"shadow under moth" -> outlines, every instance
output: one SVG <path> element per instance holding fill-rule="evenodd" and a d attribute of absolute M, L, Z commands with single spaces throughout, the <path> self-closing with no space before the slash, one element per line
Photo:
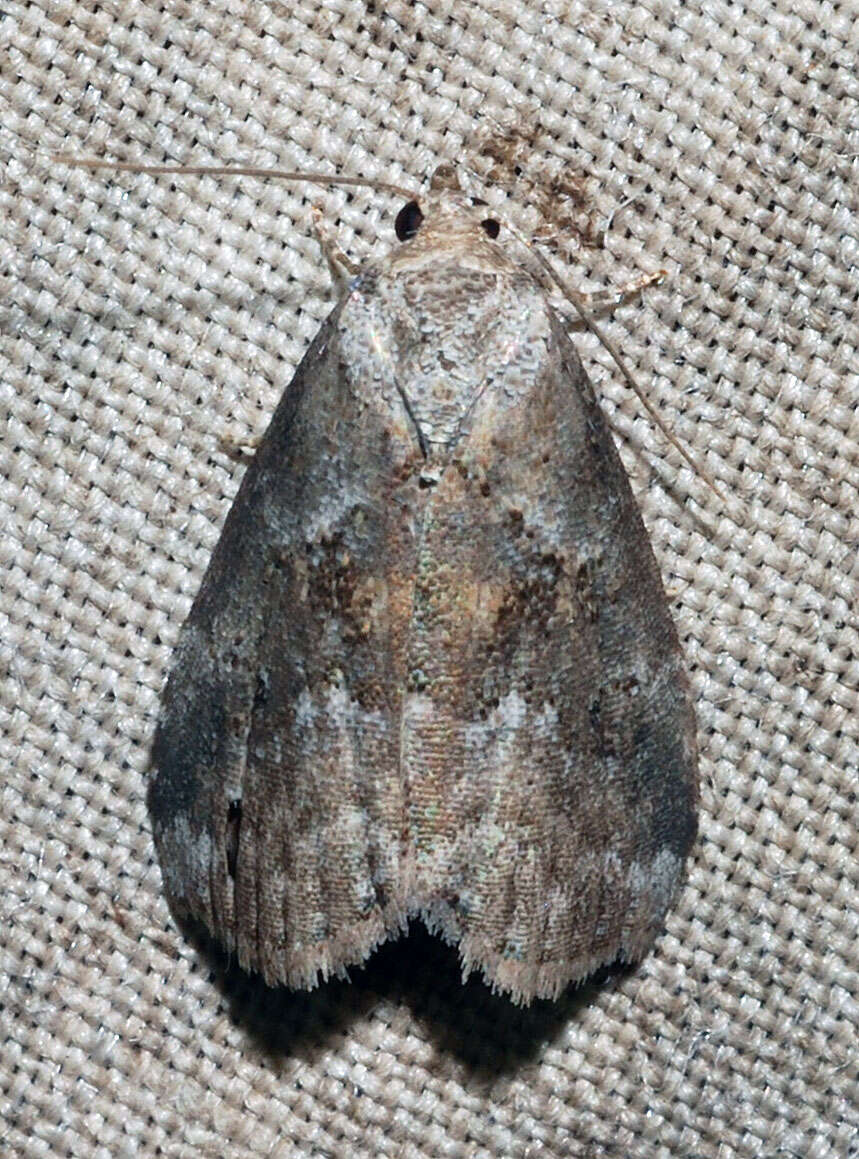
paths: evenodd
<path fill-rule="evenodd" d="M 640 959 L 660 932 L 696 832 L 697 770 L 694 715 L 675 630 L 640 514 L 586 373 L 540 280 L 496 238 L 500 228 L 440 169 L 426 194 L 400 211 L 397 248 L 354 276 L 304 357 L 249 466 L 180 639 L 155 736 L 149 806 L 167 892 L 266 982 L 307 989 L 359 962 L 416 917 L 459 949 L 464 976 L 475 970 L 516 1002 L 552 998 L 605 963 Z"/>

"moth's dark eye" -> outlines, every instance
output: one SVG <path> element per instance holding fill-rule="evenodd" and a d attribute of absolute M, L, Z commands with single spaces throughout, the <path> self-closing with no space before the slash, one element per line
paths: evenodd
<path fill-rule="evenodd" d="M 494 239 L 498 237 L 500 229 L 499 221 L 492 219 L 486 219 L 481 222 L 481 225 L 485 232 L 490 238 Z"/>
<path fill-rule="evenodd" d="M 395 232 L 398 239 L 404 241 L 414 237 L 422 224 L 423 216 L 419 205 L 415 200 L 406 204 L 399 212 L 395 221 Z"/>

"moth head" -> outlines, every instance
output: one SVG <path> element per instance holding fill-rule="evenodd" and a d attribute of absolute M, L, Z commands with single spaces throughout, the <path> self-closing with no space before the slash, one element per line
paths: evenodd
<path fill-rule="evenodd" d="M 395 232 L 399 241 L 406 242 L 415 239 L 420 233 L 433 232 L 437 237 L 463 235 L 475 229 L 494 241 L 500 233 L 500 222 L 491 216 L 483 216 L 478 210 L 487 204 L 482 199 L 468 196 L 463 190 L 456 167 L 444 164 L 436 169 L 430 181 L 429 191 L 423 198 L 411 200 L 402 206 L 395 220 Z"/>

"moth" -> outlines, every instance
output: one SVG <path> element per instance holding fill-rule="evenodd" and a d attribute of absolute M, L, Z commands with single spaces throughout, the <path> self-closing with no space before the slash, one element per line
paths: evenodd
<path fill-rule="evenodd" d="M 584 368 L 539 278 L 510 252 L 498 227 L 444 168 L 397 219 L 398 246 L 354 276 L 295 373 L 249 466 L 178 644 L 152 749 L 149 809 L 166 888 L 176 907 L 194 916 L 266 982 L 305 990 L 359 962 L 417 918 L 458 948 L 464 977 L 474 970 L 518 1004 L 555 996 L 605 963 L 638 960 L 650 949 L 677 892 L 696 831 L 697 767 L 694 713 L 677 637 L 641 516 Z"/>

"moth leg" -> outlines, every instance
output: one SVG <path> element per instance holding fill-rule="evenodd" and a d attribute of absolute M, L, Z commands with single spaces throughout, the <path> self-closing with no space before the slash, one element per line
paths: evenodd
<path fill-rule="evenodd" d="M 589 293 L 580 291 L 576 296 L 583 310 L 592 316 L 608 313 L 636 297 L 649 287 L 662 282 L 668 275 L 668 271 L 662 269 L 649 274 L 644 274 L 616 288 Z M 563 299 L 556 302 L 553 298 L 552 307 L 572 326 L 581 325 L 581 320 L 571 308 L 569 302 Z"/>
<path fill-rule="evenodd" d="M 592 293 L 585 293 L 581 295 L 581 303 L 586 310 L 591 313 L 608 312 L 641 294 L 646 289 L 653 285 L 661 283 L 668 275 L 668 270 L 661 269 L 649 274 L 644 274 L 616 288 Z"/>
<path fill-rule="evenodd" d="M 359 272 L 359 266 L 351 260 L 339 246 L 333 236 L 333 232 L 327 224 L 322 210 L 315 206 L 312 209 L 312 225 L 321 249 L 328 265 L 338 293 L 343 293 L 349 280 Z"/>
<path fill-rule="evenodd" d="M 217 441 L 219 450 L 230 458 L 236 461 L 243 461 L 255 453 L 262 439 L 262 435 L 246 436 L 241 437 L 226 433 L 219 436 Z"/>
<path fill-rule="evenodd" d="M 350 259 L 334 240 L 333 233 L 326 223 L 322 210 L 315 206 L 312 209 L 312 225 L 321 249 L 329 267 L 338 295 L 343 293 L 349 280 L 359 272 L 359 266 Z M 218 439 L 219 447 L 223 453 L 236 460 L 241 461 L 254 454 L 263 435 L 242 437 L 225 434 Z"/>

